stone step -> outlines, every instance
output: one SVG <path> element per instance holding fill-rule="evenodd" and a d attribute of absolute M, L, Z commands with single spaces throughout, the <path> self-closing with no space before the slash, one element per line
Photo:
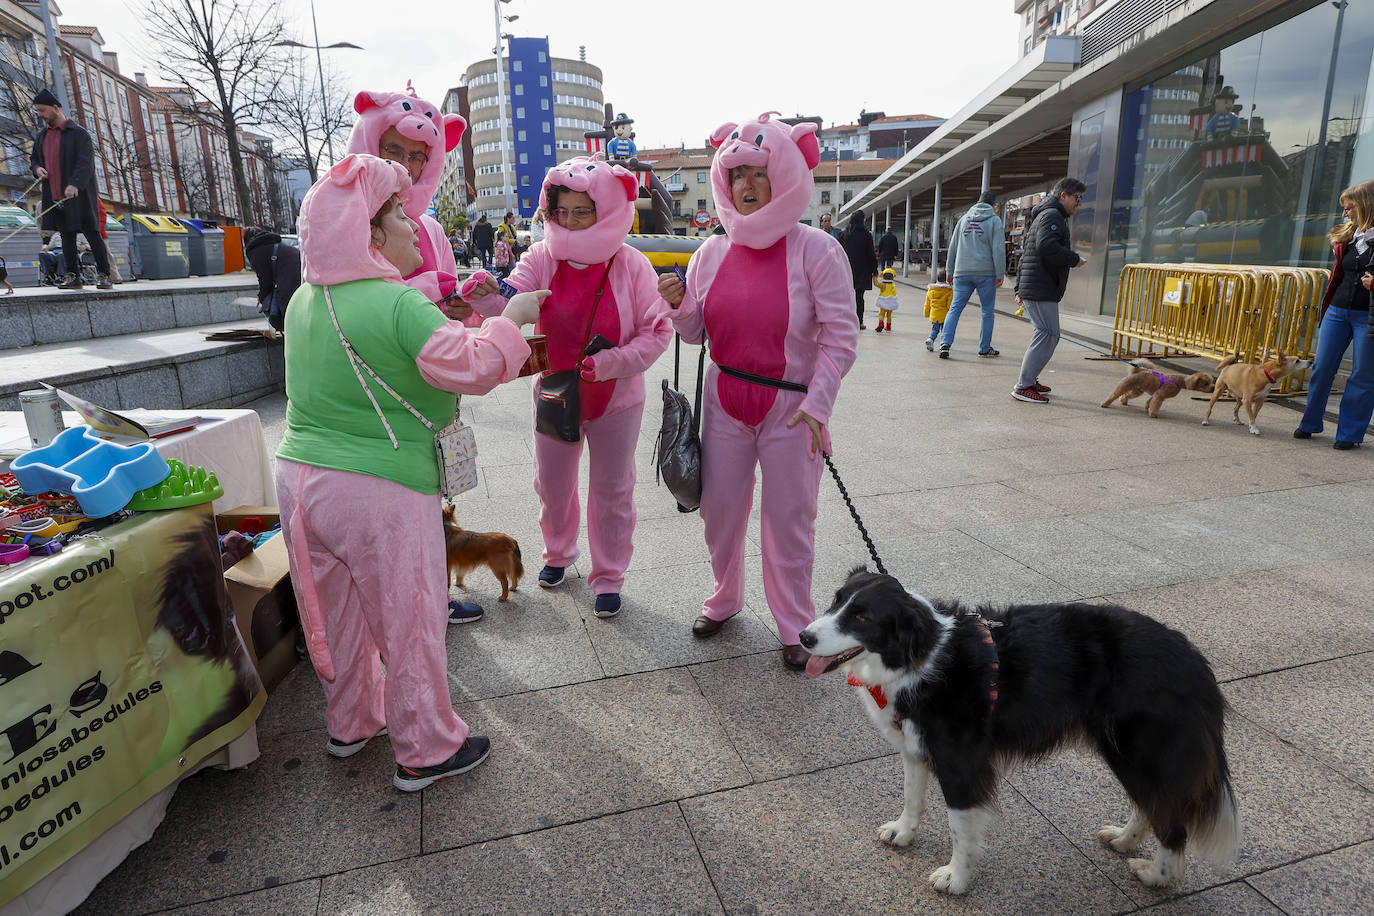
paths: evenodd
<path fill-rule="evenodd" d="M 16 295 L 0 297 L 0 351 L 178 328 L 193 328 L 209 324 L 259 318 L 256 306 L 257 283 L 251 273 L 244 272 L 213 278 L 189 278 L 179 281 L 143 281 L 122 283 L 109 291 L 87 289 L 67 291 L 51 287 L 19 290 Z"/>
<path fill-rule="evenodd" d="M 236 406 L 283 389 L 284 365 L 281 340 L 210 341 L 203 334 L 229 328 L 268 328 L 266 321 L 255 313 L 253 319 L 201 324 L 197 326 L 126 334 L 15 349 L 0 354 L 0 410 L 19 410 L 18 392 L 41 387 L 43 381 L 111 409 L 164 409 Z"/>

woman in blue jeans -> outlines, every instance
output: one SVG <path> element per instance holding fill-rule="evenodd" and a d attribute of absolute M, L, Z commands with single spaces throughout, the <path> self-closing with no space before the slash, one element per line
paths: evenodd
<path fill-rule="evenodd" d="M 1351 372 L 1341 399 L 1333 448 L 1346 451 L 1362 444 L 1374 407 L 1374 342 L 1369 328 L 1370 288 L 1374 283 L 1374 181 L 1366 181 L 1342 191 L 1340 200 L 1347 220 L 1329 233 L 1335 255 L 1332 273 L 1322 302 L 1323 310 L 1306 408 L 1293 436 L 1303 440 L 1323 431 L 1324 414 L 1334 379 L 1347 348 L 1351 347 Z"/>

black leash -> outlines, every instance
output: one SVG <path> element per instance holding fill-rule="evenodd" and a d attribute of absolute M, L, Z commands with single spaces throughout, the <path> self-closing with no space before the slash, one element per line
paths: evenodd
<path fill-rule="evenodd" d="M 837 485 L 843 499 L 853 518 L 874 561 L 877 571 L 883 575 L 888 575 L 887 570 L 879 557 L 874 544 L 851 498 L 836 469 L 831 457 L 828 453 L 822 452 L 825 461 Z"/>

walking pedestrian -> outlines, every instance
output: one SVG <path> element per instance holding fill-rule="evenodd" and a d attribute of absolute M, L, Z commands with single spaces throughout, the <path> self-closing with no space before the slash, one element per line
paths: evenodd
<path fill-rule="evenodd" d="M 949 311 L 953 293 L 952 288 L 947 281 L 947 271 L 941 268 L 937 274 L 937 281 L 928 286 L 924 301 L 924 315 L 930 318 L 932 323 L 929 335 L 925 342 L 926 350 L 933 351 Z"/>
<path fill-rule="evenodd" d="M 711 167 L 712 188 L 726 239 L 709 238 L 690 259 L 686 285 L 670 273 L 659 278 L 659 291 L 675 310 L 671 317 L 683 339 L 695 343 L 710 338 L 710 362 L 703 391 L 701 436 L 703 451 L 701 512 L 715 584 L 691 630 L 698 639 L 713 636 L 744 607 L 745 547 L 757 467 L 762 472 L 761 535 L 764 592 L 783 646 L 782 661 L 789 668 L 804 668 L 809 654 L 799 644 L 799 631 L 813 620 L 812 582 L 815 520 L 824 453 L 831 450 L 828 425 L 842 379 L 854 362 L 858 336 L 841 247 L 822 231 L 798 222 L 813 192 L 812 170 L 820 157 L 813 124 L 787 125 L 766 115 L 751 122 L 719 127 L 711 139 L 718 149 Z M 868 257 L 874 257 L 869 234 Z"/>
<path fill-rule="evenodd" d="M 944 326 L 940 347 L 940 358 L 947 358 L 963 310 L 976 289 L 980 300 L 981 320 L 978 353 L 979 357 L 995 357 L 1001 354 L 991 345 L 995 316 L 996 291 L 1003 286 L 1006 269 L 1006 251 L 1004 227 L 993 206 L 995 194 L 988 190 L 980 196 L 979 201 L 960 218 L 951 235 L 947 264 L 948 275 L 952 278 L 953 298 Z"/>
<path fill-rule="evenodd" d="M 899 249 L 898 239 L 889 227 L 884 227 L 884 231 L 878 240 L 877 247 L 877 254 L 880 269 L 884 269 L 892 267 L 896 259 Z"/>
<path fill-rule="evenodd" d="M 1306 440 L 1323 431 L 1325 410 L 1336 373 L 1347 349 L 1351 352 L 1351 373 L 1341 397 L 1333 449 L 1348 450 L 1362 444 L 1374 407 L 1374 337 L 1369 320 L 1371 289 L 1374 284 L 1374 181 L 1365 181 L 1344 190 L 1339 198 L 1347 220 L 1328 233 L 1335 254 L 1330 279 L 1322 301 L 1323 310 L 1306 405 L 1293 437 Z"/>
<path fill-rule="evenodd" d="M 897 310 L 900 304 L 895 282 L 895 270 L 891 267 L 887 267 L 882 270 L 879 280 L 877 302 L 879 317 L 877 332 L 892 331 L 892 313 Z"/>
<path fill-rule="evenodd" d="M 1038 377 L 1051 358 L 1060 338 L 1059 304 L 1066 290 L 1069 270 L 1087 262 L 1071 247 L 1068 220 L 1081 204 L 1086 185 L 1077 179 L 1066 177 L 1057 182 L 1048 198 L 1033 209 L 1017 274 L 1017 301 L 1023 305 L 1035 329 L 1024 357 L 1017 382 L 1012 394 L 1015 399 L 1032 403 L 1048 403 L 1049 386 L 1041 384 Z"/>
<path fill-rule="evenodd" d="M 471 233 L 472 244 L 479 254 L 483 268 L 491 268 L 494 254 L 495 230 L 489 222 L 487 217 L 484 213 L 479 218 Z"/>
<path fill-rule="evenodd" d="M 873 237 L 866 224 L 862 210 L 857 210 L 852 216 L 841 241 L 851 269 L 855 303 L 860 330 L 866 329 L 864 322 L 865 307 L 864 300 L 864 293 L 873 288 L 873 281 L 878 272 L 878 265 Z"/>
<path fill-rule="evenodd" d="M 819 228 L 838 241 L 842 240 L 843 232 L 839 229 L 832 226 L 832 216 L 829 212 L 820 214 L 819 221 Z"/>
<path fill-rule="evenodd" d="M 30 159 L 32 174 L 42 180 L 42 229 L 59 232 L 62 240 L 65 273 L 59 278 L 58 286 L 65 289 L 81 289 L 83 285 L 76 235 L 80 232 L 89 243 L 96 267 L 96 287 L 103 290 L 113 289 L 108 251 L 100 232 L 97 216 L 98 192 L 95 175 L 93 143 L 89 134 L 64 114 L 61 101 L 46 87 L 33 96 L 34 110 L 47 126 L 35 140 Z M 62 202 L 54 209 L 54 201 Z"/>

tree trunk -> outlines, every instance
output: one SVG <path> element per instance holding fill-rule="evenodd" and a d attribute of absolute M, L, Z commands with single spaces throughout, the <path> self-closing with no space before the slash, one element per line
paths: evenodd
<path fill-rule="evenodd" d="M 223 123 L 227 136 L 230 161 L 233 173 L 236 193 L 240 204 L 242 225 L 248 226 L 257 222 L 252 205 L 237 132 L 236 119 L 230 105 L 224 85 L 222 74 L 216 69 L 214 73 L 215 84 L 221 103 L 220 109 Z"/>

